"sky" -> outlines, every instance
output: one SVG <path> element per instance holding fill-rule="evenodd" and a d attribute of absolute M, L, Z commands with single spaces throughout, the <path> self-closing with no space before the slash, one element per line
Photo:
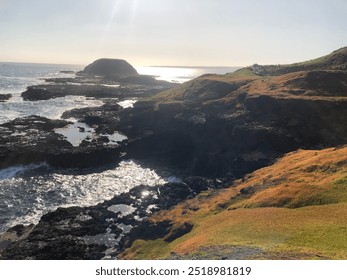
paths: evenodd
<path fill-rule="evenodd" d="M 264 64 L 282 64 L 302 61 L 322 56 L 347 45 L 347 0 L 180 0 L 0 0 L 0 61 L 11 62 L 63 63 L 85 65 L 101 57 L 125 59 L 135 66 L 165 65 L 196 66 L 247 66 L 255 63 Z"/>

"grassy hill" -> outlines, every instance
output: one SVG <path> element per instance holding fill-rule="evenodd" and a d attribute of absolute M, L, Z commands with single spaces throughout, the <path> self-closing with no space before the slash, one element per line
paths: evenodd
<path fill-rule="evenodd" d="M 347 259 L 347 146 L 341 146 L 347 144 L 347 47 L 320 58 L 309 61 L 287 65 L 252 66 L 224 75 L 205 75 L 152 97 L 135 105 L 134 123 L 149 135 L 143 143 L 138 143 L 137 150 L 148 151 L 144 156 L 154 156 L 165 160 L 191 174 L 230 180 L 230 187 L 223 190 L 208 190 L 168 211 L 160 211 L 149 218 L 150 227 L 154 234 L 163 224 L 171 225 L 164 229 L 165 235 L 153 234 L 153 240 L 141 238 L 141 228 L 134 231 L 128 241 L 129 248 L 118 257 L 127 259 L 194 258 L 210 259 L 217 258 L 246 259 Z M 244 179 L 233 181 L 232 177 Z"/>
<path fill-rule="evenodd" d="M 347 47 L 343 47 L 335 51 L 330 54 L 314 59 L 308 61 L 290 64 L 284 65 L 273 65 L 261 66 L 259 73 L 262 75 L 281 75 L 294 72 L 303 71 L 331 70 L 336 70 L 347 71 Z"/>
<path fill-rule="evenodd" d="M 205 75 L 136 103 L 131 117 L 124 133 L 128 135 L 142 133 L 145 141 L 134 143 L 135 152 L 141 151 L 144 158 L 155 157 L 168 162 L 196 175 L 209 176 L 227 176 L 231 174 L 236 178 L 271 163 L 277 157 L 300 148 L 313 149 L 336 146 L 347 143 L 347 89 L 347 70 L 331 70 L 332 65 L 337 69 L 343 69 L 347 56 L 347 47 L 326 56 L 309 62 L 298 63 L 303 67 L 281 66 L 300 71 L 287 73 L 282 75 L 266 75 L 258 74 L 250 68 L 244 68 L 226 75 Z"/>
<path fill-rule="evenodd" d="M 233 183 L 229 188 L 221 190 L 210 190 L 167 211 L 161 211 L 151 217 L 151 222 L 155 225 L 168 220 L 172 222 L 171 230 L 165 237 L 152 240 L 143 240 L 139 237 L 120 257 L 126 259 L 194 258 L 203 259 L 223 258 L 246 259 L 347 259 L 347 146 L 342 147 L 319 150 L 301 150 L 289 153 L 270 166 L 258 170 Z M 182 235 L 170 242 L 165 241 L 167 237 L 178 231 L 185 224 L 193 225 L 193 229 L 189 233 Z"/>
<path fill-rule="evenodd" d="M 315 59 L 309 61 L 285 65 L 279 65 L 253 66 L 240 69 L 232 73 L 223 75 L 205 75 L 176 87 L 149 98 L 149 100 L 159 103 L 168 103 L 179 102 L 187 104 L 194 102 L 203 102 L 208 105 L 208 101 L 219 102 L 229 102 L 241 93 L 246 93 L 249 95 L 271 95 L 278 98 L 312 97 L 316 98 L 321 97 L 347 97 L 347 46 L 335 51 L 328 55 Z"/>

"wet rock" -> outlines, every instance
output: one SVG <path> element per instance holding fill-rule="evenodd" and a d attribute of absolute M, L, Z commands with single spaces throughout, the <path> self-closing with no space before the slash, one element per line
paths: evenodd
<path fill-rule="evenodd" d="M 40 85 L 32 86 L 28 87 L 26 91 L 21 94 L 21 95 L 25 101 L 31 101 L 44 100 L 67 96 L 67 95 L 82 96 L 99 98 L 116 97 L 121 97 L 129 93 L 129 89 L 127 88 L 110 87 L 97 84 L 93 85 L 94 84 L 62 84 L 62 85 L 55 83 L 56 84 Z"/>
<path fill-rule="evenodd" d="M 98 133 L 102 133 L 111 134 L 115 132 L 119 126 L 120 118 L 119 114 L 124 109 L 114 101 L 109 101 L 108 103 L 98 107 L 94 107 L 75 109 L 69 111 L 63 112 L 62 118 L 66 119 L 73 118 L 77 119 L 81 122 L 85 123 L 89 126 L 94 128 Z"/>
<path fill-rule="evenodd" d="M 54 99 L 52 98 L 64 97 L 66 94 L 64 92 L 56 91 L 52 91 L 45 88 L 29 87 L 26 91 L 21 94 L 23 100 L 28 101 L 45 100 Z"/>
<path fill-rule="evenodd" d="M 26 226 L 19 224 L 21 225 L 17 225 L 9 229 L 8 232 L 15 232 L 17 236 L 22 236 L 25 232 L 27 228 L 28 227 L 24 227 Z"/>
<path fill-rule="evenodd" d="M 74 238 L 74 237 L 66 235 L 56 239 L 52 239 L 48 241 L 43 241 L 38 244 L 36 243 L 30 243 L 21 241 L 17 243 L 16 242 L 17 246 L 11 246 L 9 250 L 4 250 L 2 257 L 6 259 L 16 260 L 27 259 L 37 259 L 41 260 L 52 259 L 61 260 L 94 259 L 100 259 L 104 256 L 103 252 L 106 246 L 93 244 L 91 245 L 86 244 L 83 240 Z"/>
<path fill-rule="evenodd" d="M 165 237 L 169 240 L 179 237 L 191 230 L 192 225 L 186 223 L 179 227 L 172 228 L 172 222 L 168 220 L 157 224 L 146 219 L 151 213 L 160 209 L 167 209 L 186 199 L 195 193 L 190 186 L 184 183 L 167 183 L 161 186 L 138 186 L 126 193 L 120 194 L 109 200 L 94 206 L 61 208 L 42 216 L 40 222 L 24 234 L 8 240 L 6 244 L 0 251 L 0 259 L 100 259 L 106 257 L 115 257 L 116 253 L 121 252 L 137 238 L 153 239 Z M 8 230 L 8 232 L 20 232 L 27 227 L 19 225 Z"/>
<path fill-rule="evenodd" d="M 0 102 L 3 102 L 9 100 L 12 96 L 12 94 L 0 94 Z"/>
<path fill-rule="evenodd" d="M 12 165 L 45 162 L 56 167 L 77 167 L 81 168 L 97 166 L 117 161 L 120 155 L 125 150 L 118 144 L 114 144 L 104 145 L 105 139 L 97 139 L 92 142 L 88 142 L 83 145 L 75 147 L 61 135 L 54 132 L 54 128 L 60 128 L 68 125 L 68 122 L 61 120 L 51 120 L 43 117 L 35 116 L 28 116 L 30 117 L 19 118 L 7 123 L 0 125 L 0 168 L 4 168 Z"/>
<path fill-rule="evenodd" d="M 54 79 L 47 79 L 53 84 L 29 86 L 26 91 L 21 94 L 21 95 L 25 101 L 32 101 L 52 99 L 71 95 L 72 96 L 80 96 L 91 97 L 100 99 L 109 98 L 117 98 L 121 100 L 137 97 L 150 96 L 169 88 L 172 88 L 176 84 L 162 82 L 154 80 L 153 83 L 143 84 L 122 83 L 117 81 L 100 80 L 100 79 L 89 81 L 89 79 L 74 78 L 69 80 L 58 78 Z"/>

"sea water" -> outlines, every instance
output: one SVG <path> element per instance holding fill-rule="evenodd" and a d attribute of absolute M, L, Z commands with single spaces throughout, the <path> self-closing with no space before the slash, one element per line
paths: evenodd
<path fill-rule="evenodd" d="M 0 233 L 17 224 L 24 224 L 37 223 L 42 215 L 59 207 L 78 206 L 90 206 L 111 198 L 115 195 L 125 192 L 138 185 L 156 186 L 174 180 L 172 174 L 164 174 L 143 166 L 138 162 L 129 160 L 121 162 L 117 165 L 84 170 L 72 169 L 56 170 L 44 163 L 10 167 L 0 170 Z M 70 77 L 74 75 L 59 72 L 62 71 L 80 71 L 83 67 L 76 65 L 60 65 L 17 63 L 0 63 L 0 94 L 12 94 L 13 98 L 0 104 L 0 124 L 18 117 L 28 116 L 33 114 L 55 119 L 60 118 L 63 112 L 69 109 L 103 105 L 101 101 L 81 96 L 70 96 L 48 100 L 38 101 L 23 101 L 19 94 L 25 90 L 27 86 L 45 83 L 44 78 Z M 232 71 L 236 68 L 220 68 L 202 67 L 198 68 L 182 67 L 137 67 L 138 73 L 156 76 L 159 79 L 177 82 L 184 82 L 205 73 L 224 73 Z M 137 100 L 126 100 L 119 103 L 125 107 L 131 107 Z M 118 134 L 116 141 L 121 140 Z"/>
<path fill-rule="evenodd" d="M 9 121 L 18 117 L 23 117 L 31 115 L 37 115 L 54 119 L 60 118 L 63 112 L 71 109 L 102 105 L 102 102 L 81 96 L 70 96 L 48 100 L 32 101 L 23 101 L 20 94 L 25 91 L 28 86 L 40 84 L 45 84 L 44 78 L 70 77 L 74 74 L 64 74 L 59 71 L 77 71 L 82 69 L 82 67 L 77 65 L 62 65 L 19 63 L 8 63 L 0 62 L 0 94 L 12 94 L 12 98 L 5 102 L 0 102 L 0 123 L 4 123 Z"/>
<path fill-rule="evenodd" d="M 224 74 L 232 72 L 240 68 L 238 67 L 217 67 L 205 66 L 197 67 L 191 66 L 193 67 L 179 66 L 142 66 L 136 68 L 139 73 L 145 75 L 151 75 L 155 77 L 159 80 L 165 80 L 170 82 L 181 83 L 186 82 L 201 75 L 206 74 Z"/>
<path fill-rule="evenodd" d="M 165 183 L 168 179 L 160 175 L 155 171 L 149 168 L 144 167 L 132 160 L 121 161 L 117 166 L 111 166 L 108 168 L 96 168 L 82 171 L 74 169 L 56 170 L 44 163 L 12 167 L 0 170 L 0 232 L 4 231 L 10 227 L 19 224 L 24 224 L 37 223 L 42 215 L 59 207 L 78 206 L 90 206 L 111 198 L 116 195 L 127 191 L 136 186 L 141 185 L 155 186 Z"/>

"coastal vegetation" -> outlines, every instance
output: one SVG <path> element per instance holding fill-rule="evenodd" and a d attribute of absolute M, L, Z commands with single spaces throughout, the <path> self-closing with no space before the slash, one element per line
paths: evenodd
<path fill-rule="evenodd" d="M 171 231 L 175 232 L 187 223 L 192 226 L 192 230 L 167 243 L 167 235 L 160 238 L 141 238 L 141 234 L 120 257 L 125 259 L 180 258 L 193 259 L 225 258 L 242 259 L 248 258 L 261 259 L 343 259 L 347 257 L 346 237 L 347 221 L 346 217 L 347 205 L 347 147 L 338 145 L 346 143 L 345 135 L 338 144 L 334 139 L 327 147 L 336 146 L 340 147 L 326 149 L 318 148 L 327 140 L 336 137 L 339 133 L 325 131 L 324 127 L 339 127 L 338 131 L 346 133 L 346 120 L 343 113 L 346 109 L 347 85 L 346 65 L 347 61 L 347 48 L 342 48 L 326 56 L 305 62 L 286 65 L 273 65 L 267 66 L 255 65 L 224 75 L 205 75 L 182 85 L 156 95 L 150 98 L 159 112 L 165 103 L 207 112 L 212 111 L 220 115 L 225 114 L 231 119 L 240 116 L 249 123 L 253 131 L 265 126 L 268 131 L 275 130 L 298 131 L 305 129 L 299 138 L 309 140 L 304 144 L 289 147 L 293 142 L 286 143 L 289 152 L 273 162 L 268 161 L 269 166 L 250 173 L 239 180 L 232 181 L 229 188 L 221 190 L 210 189 L 201 193 L 197 197 L 179 204 L 172 209 L 158 212 L 149 218 L 154 225 L 167 221 L 172 222 Z M 246 153 L 243 149 L 243 158 L 250 163 L 253 159 L 264 157 L 262 146 L 265 139 L 271 143 L 271 149 L 276 151 L 283 143 L 284 137 L 243 135 L 243 147 L 247 146 L 251 138 L 256 137 L 259 142 L 252 148 L 254 152 L 245 157 Z M 314 150 L 300 149 L 308 146 L 317 148 Z M 249 111 L 254 118 L 247 119 Z M 230 145 L 235 145 L 235 141 L 230 139 Z"/>
<path fill-rule="evenodd" d="M 187 222 L 194 225 L 190 232 L 170 242 L 165 242 L 165 237 L 153 240 L 144 240 L 139 237 L 120 257 L 130 259 L 137 258 L 142 259 L 175 258 L 215 258 L 229 255 L 241 259 L 246 258 L 261 259 L 347 259 L 346 235 L 347 228 L 347 147 L 343 147 L 320 150 L 303 150 L 289 153 L 272 165 L 253 172 L 241 180 L 236 180 L 229 188 L 221 190 L 209 190 L 190 200 L 181 203 L 172 209 L 156 213 L 149 219 L 157 224 L 165 220 L 173 221 L 173 229 Z M 222 256 L 217 254 L 220 247 Z"/>

